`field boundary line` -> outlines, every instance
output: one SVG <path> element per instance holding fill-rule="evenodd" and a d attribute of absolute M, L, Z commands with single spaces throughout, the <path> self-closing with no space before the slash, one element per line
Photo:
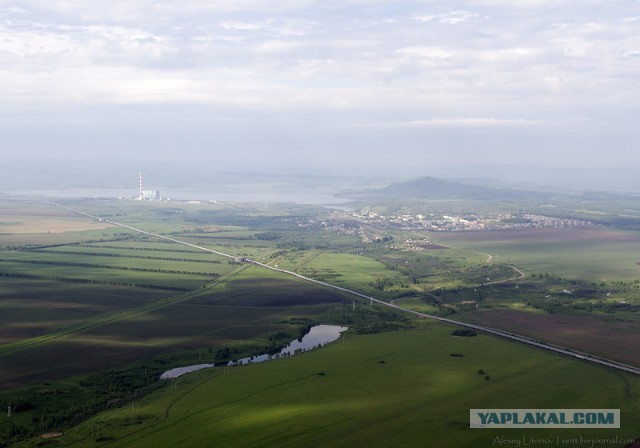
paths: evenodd
<path fill-rule="evenodd" d="M 238 257 L 165 236 L 152 233 L 110 220 L 106 220 L 99 217 L 50 202 L 46 203 L 63 208 L 79 214 L 148 235 L 153 236 L 224 256 L 251 265 L 259 266 L 275 272 L 279 272 L 301 280 L 323 286 L 361 298 L 377 304 L 420 317 L 478 331 L 512 341 L 553 352 L 562 355 L 636 375 L 640 375 L 640 368 L 597 356 L 592 354 L 571 349 L 502 330 L 458 321 L 442 317 L 414 311 L 400 306 L 356 291 L 304 276 L 295 272 L 273 267 L 261 262 L 244 257 Z M 513 266 L 521 275 L 525 273 Z"/>
<path fill-rule="evenodd" d="M 244 265 L 211 282 L 207 283 L 200 288 L 190 290 L 178 295 L 168 297 L 140 307 L 99 316 L 85 321 L 73 326 L 65 328 L 38 336 L 18 341 L 0 346 L 0 355 L 6 355 L 54 342 L 58 341 L 80 332 L 99 326 L 104 325 L 169 306 L 191 299 L 202 294 L 203 291 L 218 286 L 249 267 L 251 265 Z"/>

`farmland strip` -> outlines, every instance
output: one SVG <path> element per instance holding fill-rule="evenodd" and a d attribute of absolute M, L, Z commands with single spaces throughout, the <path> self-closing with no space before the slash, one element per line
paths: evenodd
<path fill-rule="evenodd" d="M 80 247 L 84 247 L 98 249 L 112 249 L 128 251 L 154 251 L 176 253 L 183 253 L 198 254 L 202 252 L 195 250 L 173 249 L 167 249 L 151 247 L 129 247 L 125 246 L 105 245 L 100 244 L 96 243 L 97 244 L 69 244 L 68 246 Z M 166 244 L 166 242 L 157 241 L 162 243 Z"/>
<path fill-rule="evenodd" d="M 180 288 L 158 286 L 162 289 L 171 289 L 177 291 L 185 291 L 180 294 L 153 302 L 133 309 L 112 313 L 104 314 L 69 327 L 64 328 L 54 332 L 19 341 L 13 343 L 5 344 L 0 346 L 0 355 L 26 350 L 33 347 L 49 343 L 66 337 L 73 334 L 87 330 L 91 328 L 131 317 L 138 314 L 144 313 L 169 306 L 184 301 L 188 300 L 202 293 L 203 289 L 199 288 L 195 290 L 187 290 Z M 252 265 L 242 265 L 242 266 L 206 285 L 208 287 L 214 287 L 227 280 L 251 266 Z M 29 276 L 26 274 L 8 274 L 0 273 L 0 277 L 34 278 L 38 276 Z M 80 283 L 94 283 L 91 281 L 87 281 L 81 280 Z M 118 286 L 126 286 L 124 283 Z"/>
<path fill-rule="evenodd" d="M 146 256 L 142 255 L 131 255 L 117 254 L 108 252 L 70 251 L 39 249 L 30 249 L 23 252 L 57 254 L 68 255 L 76 255 L 97 256 L 123 258 L 169 261 L 188 262 L 220 264 L 221 260 L 199 260 L 183 258 Z"/>
<path fill-rule="evenodd" d="M 80 263 L 56 261 L 36 260 L 14 259 L 0 259 L 0 263 L 5 262 L 28 264 L 63 266 L 89 268 L 99 268 L 131 271 L 161 273 L 172 274 L 189 275 L 215 277 L 220 275 L 216 273 L 187 271 L 146 268 L 142 268 L 121 266 L 105 265 L 85 263 Z"/>
<path fill-rule="evenodd" d="M 91 284 L 109 285 L 114 286 L 140 288 L 157 289 L 173 291 L 188 291 L 191 289 L 166 285 L 148 284 L 144 284 L 129 282 L 117 282 L 93 279 L 87 279 L 63 277 L 47 276 L 43 276 L 31 274 L 16 273 L 0 272 L 0 277 L 39 280 L 55 281 L 72 283 Z"/>

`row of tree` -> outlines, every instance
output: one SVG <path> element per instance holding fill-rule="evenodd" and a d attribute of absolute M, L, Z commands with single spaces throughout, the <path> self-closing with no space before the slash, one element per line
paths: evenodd
<path fill-rule="evenodd" d="M 172 261 L 183 262 L 206 263 L 220 264 L 221 260 L 208 260 L 194 259 L 170 257 L 144 256 L 142 255 L 126 255 L 108 252 L 93 252 L 71 251 L 49 250 L 34 249 L 27 252 L 34 252 L 50 254 L 75 255 L 86 256 L 93 256 L 112 257 L 138 259 L 151 260 Z"/>
<path fill-rule="evenodd" d="M 187 271 L 175 270 L 170 270 L 155 268 L 142 268 L 122 266 L 106 265 L 84 263 L 64 262 L 60 261 L 44 260 L 9 259 L 4 259 L 0 258 L 0 262 L 7 262 L 27 264 L 34 264 L 88 268 L 109 269 L 144 272 L 159 273 L 172 274 L 205 276 L 217 278 L 220 274 L 208 272 Z"/>
<path fill-rule="evenodd" d="M 39 280 L 54 281 L 84 284 L 94 284 L 115 286 L 122 287 L 145 288 L 152 289 L 156 289 L 174 291 L 189 291 L 192 289 L 167 285 L 147 284 L 128 282 L 121 282 L 92 279 L 86 279 L 62 277 L 34 275 L 35 274 L 14 273 L 0 272 L 0 277 Z"/>

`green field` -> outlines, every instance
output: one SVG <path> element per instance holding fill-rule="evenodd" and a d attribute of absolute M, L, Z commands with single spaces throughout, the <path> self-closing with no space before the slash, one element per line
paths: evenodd
<path fill-rule="evenodd" d="M 414 319 L 352 297 L 263 268 L 79 216 L 70 211 L 34 201 L 0 201 L 0 406 L 20 403 L 11 420 L 0 421 L 0 441 L 53 432 L 64 432 L 63 437 L 33 440 L 25 445 L 92 446 L 313 446 L 495 446 L 495 437 L 571 437 L 576 431 L 492 431 L 468 429 L 468 409 L 498 407 L 547 408 L 623 408 L 622 437 L 638 436 L 640 419 L 638 379 L 490 337 L 452 338 L 450 327 Z M 143 203 L 132 201 L 68 200 L 68 206 L 235 256 L 247 257 L 415 309 L 470 320 L 486 318 L 488 323 L 562 344 L 578 342 L 606 357 L 638 352 L 636 312 L 640 303 L 638 253 L 640 238 L 637 234 L 602 228 L 432 234 L 427 232 L 366 227 L 368 241 L 361 240 L 350 217 L 330 221 L 327 211 L 289 205 L 263 207 L 244 205 Z M 228 360 L 272 350 L 292 340 L 313 323 L 335 323 L 351 327 L 346 339 L 315 352 L 260 365 L 232 368 L 228 374 L 218 368 L 191 374 L 163 388 L 158 374 L 176 366 Z M 584 430 L 578 435 L 594 437 L 604 432 Z M 511 264 L 524 269 L 527 277 L 522 279 Z M 594 330 L 590 337 L 579 337 L 584 329 Z M 618 358 L 635 364 L 636 355 Z M 77 425 L 104 408 L 109 410 Z M 595 315 L 598 325 L 587 324 Z"/>
<path fill-rule="evenodd" d="M 511 439 L 534 438 L 569 439 L 573 437 L 593 438 L 616 437 L 630 440 L 640 434 L 640 405 L 636 397 L 640 390 L 640 380 L 537 350 L 485 336 L 463 338 L 451 336 L 451 326 L 431 324 L 419 330 L 375 335 L 349 336 L 323 349 L 286 359 L 260 364 L 231 368 L 228 374 L 220 367 L 183 376 L 173 384 L 143 399 L 137 404 L 102 413 L 64 434 L 57 441 L 60 445 L 89 446 L 184 447 L 214 446 L 269 447 L 338 447 L 361 446 L 384 447 L 490 447 L 497 436 Z M 468 428 L 469 408 L 585 409 L 594 408 L 620 408 L 622 415 L 622 428 L 618 430 L 569 430 L 565 429 L 507 430 L 472 430 Z M 533 442 L 532 447 L 544 446 Z"/>
<path fill-rule="evenodd" d="M 124 271 L 128 270 L 142 272 L 180 273 L 184 275 L 221 275 L 231 270 L 225 258 L 222 262 L 221 257 L 213 254 L 185 254 L 174 252 L 159 252 L 137 251 L 133 254 L 110 249 L 99 252 L 89 252 L 85 255 L 76 250 L 73 246 L 66 254 L 61 250 L 49 250 L 21 252 L 8 252 L 0 253 L 0 263 L 23 263 L 32 265 L 29 270 L 33 271 L 35 267 L 42 269 L 46 266 L 89 268 L 108 268 Z"/>
<path fill-rule="evenodd" d="M 385 280 L 397 283 L 401 283 L 406 281 L 401 274 L 391 271 L 383 264 L 371 258 L 358 255 L 335 253 L 325 253 L 318 251 L 299 252 L 292 256 L 275 260 L 272 264 L 284 269 L 293 270 L 307 276 L 342 286 L 348 286 L 358 291 L 366 293 L 375 293 L 384 296 L 384 290 L 375 287 Z"/>
<path fill-rule="evenodd" d="M 433 236 L 439 243 L 456 247 L 488 253 L 495 256 L 495 262 L 501 263 L 514 264 L 532 273 L 553 273 L 564 277 L 592 281 L 615 280 L 632 280 L 640 277 L 640 235 L 636 232 L 624 231 L 603 227 L 589 227 L 587 228 L 545 229 L 482 232 L 439 233 Z"/>

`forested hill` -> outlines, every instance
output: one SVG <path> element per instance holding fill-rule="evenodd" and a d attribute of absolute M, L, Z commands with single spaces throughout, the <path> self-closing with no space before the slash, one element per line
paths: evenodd
<path fill-rule="evenodd" d="M 422 177 L 415 179 L 391 184 L 383 188 L 366 190 L 359 193 L 365 196 L 376 197 L 387 197 L 425 199 L 456 199 L 477 200 L 514 199 L 512 200 L 535 199 L 542 200 L 549 197 L 551 193 L 543 193 L 529 190 L 475 185 L 469 183 L 440 179 L 432 177 Z"/>

